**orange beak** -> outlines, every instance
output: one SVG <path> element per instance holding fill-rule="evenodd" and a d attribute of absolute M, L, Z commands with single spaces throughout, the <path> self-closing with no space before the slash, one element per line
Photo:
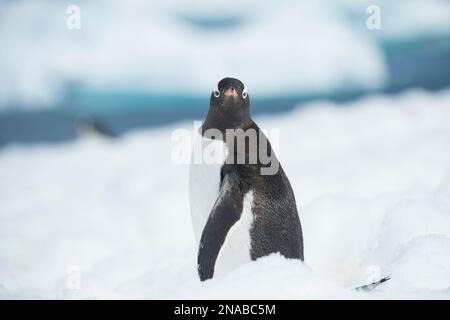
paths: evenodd
<path fill-rule="evenodd" d="M 225 96 L 232 96 L 237 97 L 238 95 L 237 90 L 234 89 L 234 88 L 230 88 L 225 91 Z"/>

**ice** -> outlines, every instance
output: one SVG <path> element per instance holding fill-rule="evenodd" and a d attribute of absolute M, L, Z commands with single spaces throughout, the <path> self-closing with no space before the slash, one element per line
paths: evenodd
<path fill-rule="evenodd" d="M 84 89 L 112 92 L 119 90 L 141 91 L 159 94 L 181 94 L 202 95 L 213 88 L 218 79 L 228 76 L 238 77 L 248 84 L 251 91 L 261 96 L 326 93 L 344 88 L 353 90 L 378 89 L 387 83 L 387 67 L 379 42 L 382 38 L 395 43 L 405 38 L 448 36 L 450 28 L 450 8 L 448 2 L 442 0 L 410 1 L 406 4 L 389 1 L 377 1 L 381 11 L 381 30 L 371 31 L 366 28 L 367 7 L 374 4 L 370 1 L 346 1 L 320 0 L 312 2 L 301 2 L 289 0 L 265 2 L 247 0 L 231 5 L 226 1 L 197 0 L 193 2 L 177 1 L 134 1 L 132 6 L 115 1 L 78 1 L 81 11 L 81 30 L 70 30 L 66 28 L 67 3 L 50 1 L 1 2 L 0 7 L 0 36 L 2 43 L 0 54 L 0 111 L 12 108 L 32 109 L 64 105 L 68 86 L 76 85 Z"/>
<path fill-rule="evenodd" d="M 398 4 L 391 1 L 381 1 L 382 30 L 372 32 L 366 28 L 366 8 L 373 3 L 366 1 L 359 2 L 351 1 L 340 3 L 330 0 L 303 2 L 289 0 L 266 2 L 262 6 L 259 1 L 241 1 L 232 5 L 225 1 L 214 2 L 202 0 L 192 2 L 178 1 L 149 1 L 139 0 L 130 5 L 119 1 L 78 1 L 81 11 L 81 30 L 66 29 L 67 2 L 41 1 L 1 2 L 0 33 L 2 48 L 0 55 L 0 110 L 19 107 L 29 109 L 65 105 L 68 85 L 109 92 L 129 90 L 171 95 L 176 94 L 202 95 L 212 89 L 220 78 L 231 76 L 242 79 L 254 94 L 262 96 L 326 93 L 342 89 L 360 90 L 381 88 L 387 82 L 387 68 L 383 54 L 378 44 L 380 38 L 398 38 L 448 34 L 450 13 L 448 1 L 410 1 L 406 4 Z M 210 20 L 220 26 L 206 28 Z"/>
<path fill-rule="evenodd" d="M 262 128 L 280 128 L 279 158 L 295 192 L 305 239 L 305 264 L 273 255 L 245 265 L 228 274 L 203 283 L 198 280 L 196 268 L 196 247 L 189 213 L 187 165 L 175 165 L 171 160 L 171 133 L 178 128 L 193 129 L 193 123 L 183 122 L 166 127 L 135 131 L 114 140 L 87 138 L 60 145 L 10 145 L 0 150 L 0 297 L 5 298 L 254 298 L 450 298 L 450 125 L 450 90 L 433 93 L 414 91 L 395 96 L 374 96 L 339 106 L 326 102 L 310 104 L 286 114 L 260 116 L 256 120 Z M 352 288 L 365 284 L 372 278 L 391 274 L 392 279 L 370 293 L 356 292 Z M 77 291 L 68 285 L 73 276 L 73 268 L 80 271 L 81 288 Z"/>

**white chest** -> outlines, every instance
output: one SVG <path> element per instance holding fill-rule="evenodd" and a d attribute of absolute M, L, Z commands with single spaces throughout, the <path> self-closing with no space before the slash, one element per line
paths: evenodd
<path fill-rule="evenodd" d="M 220 180 L 221 168 L 227 156 L 227 150 L 225 145 L 222 141 L 206 139 L 197 134 L 194 140 L 194 148 L 191 160 L 189 179 L 189 194 L 191 217 L 194 231 L 197 243 L 199 243 L 203 229 L 216 200 L 218 196 L 220 188 Z"/>
<path fill-rule="evenodd" d="M 220 172 L 227 155 L 227 151 L 225 146 L 222 141 L 214 141 L 207 139 L 203 139 L 198 135 L 197 146 L 201 145 L 204 152 L 202 161 L 194 161 L 194 154 L 191 160 L 189 183 L 189 195 L 192 224 L 198 245 L 207 220 L 216 201 L 220 190 Z M 251 191 L 244 196 L 243 211 L 241 214 L 241 219 L 235 223 L 229 231 L 215 264 L 215 276 L 225 274 L 238 266 L 250 261 L 250 231 L 253 220 L 253 216 L 251 210 L 253 203 L 253 193 Z"/>

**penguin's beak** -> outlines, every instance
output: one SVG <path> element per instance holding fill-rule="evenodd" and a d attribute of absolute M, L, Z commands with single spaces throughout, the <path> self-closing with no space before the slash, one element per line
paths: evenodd
<path fill-rule="evenodd" d="M 238 95 L 237 90 L 233 87 L 228 88 L 225 92 L 225 96 L 230 97 L 230 96 L 237 97 Z"/>

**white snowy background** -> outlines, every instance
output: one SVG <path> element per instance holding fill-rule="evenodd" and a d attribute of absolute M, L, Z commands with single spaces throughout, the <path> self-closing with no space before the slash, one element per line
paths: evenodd
<path fill-rule="evenodd" d="M 392 96 L 370 96 L 341 106 L 328 102 L 311 103 L 286 114 L 260 116 L 255 119 L 262 128 L 280 130 L 279 158 L 295 192 L 304 234 L 305 264 L 273 255 L 245 265 L 225 276 L 201 283 L 196 271 L 196 247 L 190 219 L 188 197 L 188 166 L 173 164 L 171 133 L 178 128 L 192 129 L 192 122 L 180 122 L 166 127 L 133 131 L 117 139 L 85 138 L 61 144 L 10 144 L 0 149 L 0 299 L 29 298 L 136 298 L 149 299 L 246 298 L 304 299 L 321 298 L 365 299 L 431 298 L 450 299 L 450 91 L 430 92 L 412 90 Z M 0 0 L 0 112 L 62 106 L 68 81 L 93 90 L 134 90 L 157 93 L 206 95 L 222 77 L 232 75 L 245 81 L 254 97 L 326 93 L 342 89 L 370 90 L 382 88 L 389 80 L 386 62 L 379 42 L 412 39 L 422 35 L 439 37 L 450 33 L 450 4 L 444 0 L 376 1 L 382 10 L 382 30 L 373 33 L 365 27 L 366 9 L 373 1 L 333 0 L 302 1 L 286 0 L 267 2 L 262 7 L 259 1 L 172 1 L 161 0 L 109 1 L 4 1 Z M 66 9 L 69 4 L 81 5 L 82 27 L 78 32 L 66 29 Z M 391 275 L 392 279 L 368 294 L 352 290 L 379 276 Z M 206 29 L 191 21 L 222 21 L 237 21 L 237 27 Z M 80 289 L 73 288 L 79 278 Z"/>
<path fill-rule="evenodd" d="M 371 31 L 366 27 L 367 7 L 374 4 L 372 0 L 318 0 L 312 1 L 282 0 L 272 1 L 242 0 L 232 4 L 228 1 L 192 0 L 135 0 L 131 1 L 113 0 L 50 0 L 44 1 L 23 0 L 19 1 L 0 1 L 0 111 L 17 107 L 32 109 L 55 106 L 64 98 L 67 81 L 92 89 L 103 90 L 127 89 L 177 94 L 203 94 L 213 89 L 218 80 L 229 75 L 245 80 L 257 96 L 313 94 L 348 88 L 363 90 L 380 89 L 387 81 L 387 68 L 383 54 L 378 45 L 379 40 L 413 39 L 422 35 L 442 36 L 450 34 L 450 3 L 445 0 L 411 0 L 405 1 L 379 0 L 375 2 L 381 9 L 381 30 Z M 69 30 L 66 26 L 68 5 L 78 5 L 81 11 L 81 30 Z M 229 27 L 203 27 L 209 23 L 229 24 Z"/>
<path fill-rule="evenodd" d="M 86 138 L 60 145 L 10 145 L 0 150 L 0 298 L 142 298 L 149 299 L 172 298 L 194 299 L 199 298 L 358 298 L 450 298 L 450 90 L 431 94 L 417 90 L 390 97 L 372 96 L 340 107 L 326 102 L 312 104 L 284 115 L 259 117 L 255 120 L 265 129 L 280 129 L 279 158 L 293 186 L 305 237 L 305 264 L 273 255 L 245 265 L 229 274 L 203 283 L 198 280 L 196 269 L 196 248 L 190 219 L 188 197 L 188 166 L 174 164 L 171 160 L 173 130 L 181 127 L 192 128 L 192 122 L 183 122 L 165 128 L 134 131 L 116 140 Z M 351 288 L 366 283 L 377 269 L 381 275 L 391 275 L 391 280 L 369 293 L 357 292 Z M 74 267 L 80 270 L 81 289 L 71 291 L 70 282 Z"/>

